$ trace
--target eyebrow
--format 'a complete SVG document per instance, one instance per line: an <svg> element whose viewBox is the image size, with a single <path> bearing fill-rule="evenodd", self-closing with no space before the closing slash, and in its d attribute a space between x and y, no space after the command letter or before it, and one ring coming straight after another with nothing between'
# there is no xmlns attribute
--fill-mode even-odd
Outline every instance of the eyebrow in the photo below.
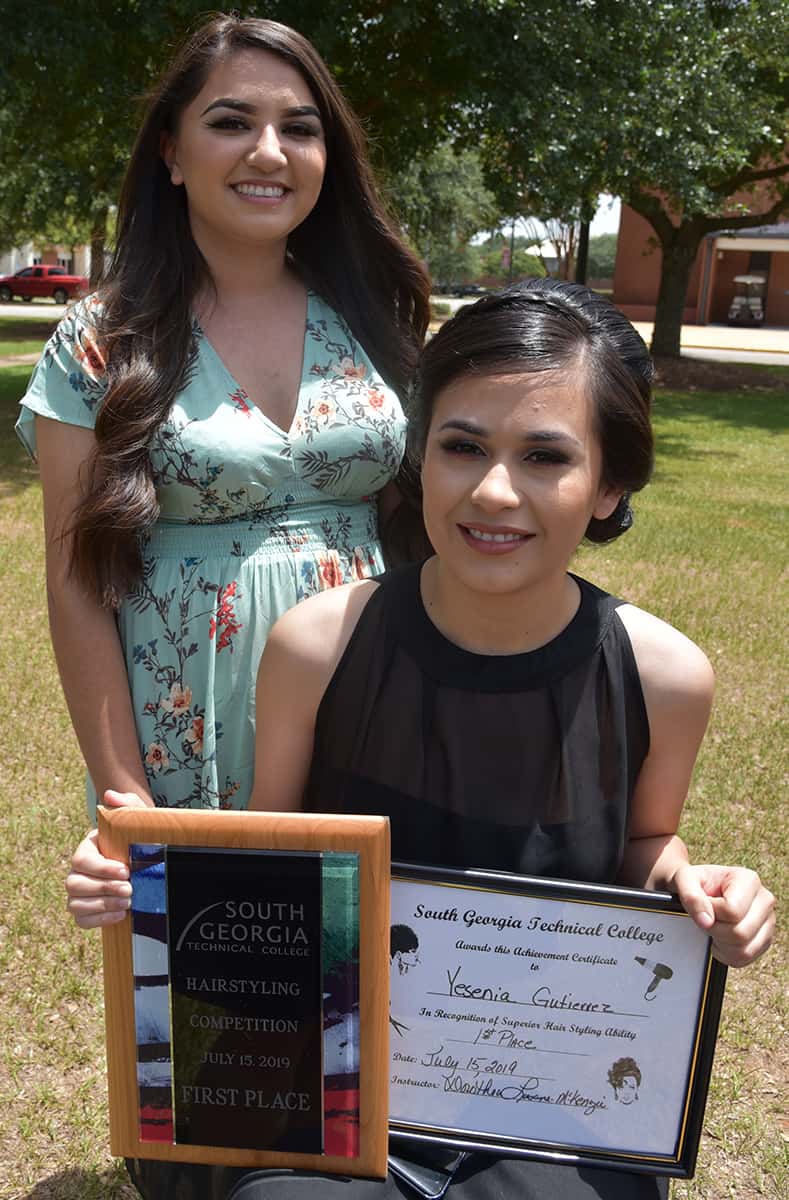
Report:
<svg viewBox="0 0 789 1200"><path fill-rule="evenodd" d="M573 436L563 431L546 429L531 431L523 436L522 440L526 442L547 443L562 443L580 446L580 441ZM438 432L451 429L457 430L478 437L487 438L491 436L489 431L473 422L460 419L453 419L446 422L439 428Z"/></svg>
<svg viewBox="0 0 789 1200"><path fill-rule="evenodd" d="M257 113L257 106L232 97L223 97L212 102L200 115L204 116L215 108L227 108L250 115ZM289 118L294 117L311 116L321 120L320 113L316 107L311 105L289 107L284 110L282 115Z"/></svg>

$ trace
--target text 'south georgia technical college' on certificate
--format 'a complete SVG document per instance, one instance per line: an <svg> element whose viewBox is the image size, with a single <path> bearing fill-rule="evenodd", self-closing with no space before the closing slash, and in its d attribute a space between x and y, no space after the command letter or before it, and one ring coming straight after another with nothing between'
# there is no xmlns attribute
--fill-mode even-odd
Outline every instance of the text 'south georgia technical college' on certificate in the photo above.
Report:
<svg viewBox="0 0 789 1200"><path fill-rule="evenodd" d="M394 865L392 890L389 1127L404 1135L555 1160L581 1162L683 1176L693 1173L726 971L711 958L709 940L670 896L627 889L596 887L475 872L454 872Z"/></svg>

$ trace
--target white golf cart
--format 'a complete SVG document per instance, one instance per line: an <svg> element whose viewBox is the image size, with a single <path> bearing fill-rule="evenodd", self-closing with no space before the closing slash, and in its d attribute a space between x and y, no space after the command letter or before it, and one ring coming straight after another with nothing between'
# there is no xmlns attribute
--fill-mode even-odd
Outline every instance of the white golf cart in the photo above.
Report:
<svg viewBox="0 0 789 1200"><path fill-rule="evenodd" d="M730 305L728 315L728 324L733 325L739 325L760 326L764 321L763 296L766 281L762 275L744 274L734 277L735 293Z"/></svg>

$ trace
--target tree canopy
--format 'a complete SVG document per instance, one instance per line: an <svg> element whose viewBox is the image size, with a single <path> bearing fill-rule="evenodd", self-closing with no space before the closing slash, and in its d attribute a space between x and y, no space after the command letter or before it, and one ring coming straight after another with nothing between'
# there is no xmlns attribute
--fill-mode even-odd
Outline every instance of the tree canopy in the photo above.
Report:
<svg viewBox="0 0 789 1200"><path fill-rule="evenodd" d="M512 21L510 39L503 45L508 68L487 81L487 103L475 113L488 177L501 201L512 211L540 211L542 216L589 218L592 198L604 190L620 196L651 223L662 254L662 274L653 347L657 353L678 354L682 311L692 265L702 236L721 227L740 228L772 221L789 209L789 7L780 0L589 0L570 5L549 0L543 7L542 32L531 30L532 4L514 1L505 6ZM540 79L543 90L541 116L530 89L508 86L515 70L516 44L534 37L553 40L554 52ZM744 190L751 195L731 199Z"/></svg>
<svg viewBox="0 0 789 1200"><path fill-rule="evenodd" d="M91 0L41 0L35 5L21 5L15 0L0 0L0 26L6 32L0 49L0 235L5 244L58 227L57 213L65 203L93 230L94 246L100 248L109 207L117 196L139 115L139 101L187 31L204 20L206 9L202 0L117 0L115 4L97 5ZM370 133L373 158L390 176L412 163L417 152L430 150L444 138L452 113L452 101L461 80L474 74L467 52L477 12L496 7L495 0L442 2L382 0L357 5L309 0L272 0L268 3L234 5L239 16L258 15L280 20L305 32L323 54Z"/></svg>
<svg viewBox="0 0 789 1200"><path fill-rule="evenodd" d="M0 111L0 225L6 242L16 226L21 238L61 231L72 220L89 233L100 262L110 206L115 202L138 120L138 101L172 44L173 28L182 28L188 4L147 5L139 0L121 0L115 5L97 5L78 0L66 6L52 0L26 6L1 0L0 23L7 33L0 51L0 82L4 99Z"/></svg>
<svg viewBox="0 0 789 1200"><path fill-rule="evenodd" d="M613 186L651 225L662 254L661 284L658 297L653 352L678 356L681 319L691 269L702 238L711 232L770 223L789 212L789 7L771 0L715 0L709 3L685 3L681 23L672 3L656 4L656 25L638 99L629 109L623 128L622 163Z"/></svg>
<svg viewBox="0 0 789 1200"><path fill-rule="evenodd" d="M457 155L473 146L482 155L486 183L502 214L588 220L600 191L618 194L649 221L662 254L663 271L654 343L660 352L677 353L682 309L690 270L700 240L710 230L764 223L788 211L789 8L784 0L551 0L364 0L356 5L330 0L274 0L236 6L236 12L280 19L304 31L320 49L369 131L373 156L397 196L420 171L429 173L435 148L455 144ZM137 98L150 84L185 31L205 14L200 0L119 0L113 5L42 0L34 6L0 0L0 96L0 239L75 223L90 227L98 249L137 123ZM406 222L426 227L414 196L398 200ZM753 195L731 203L730 196L750 188Z"/></svg>
<svg viewBox="0 0 789 1200"><path fill-rule="evenodd" d="M590 238L589 251L588 271L590 278L600 280L613 278L618 235L613 233L606 233Z"/></svg>
<svg viewBox="0 0 789 1200"><path fill-rule="evenodd" d="M501 286L527 277L544 276L547 272L544 264L538 255L530 251L534 244L531 239L522 237L512 237L502 232L498 232L477 246L481 274Z"/></svg>
<svg viewBox="0 0 789 1200"><path fill-rule="evenodd" d="M455 151L445 142L430 152L415 157L411 163L389 177L388 186L392 205L415 249L421 254L434 276L456 280L474 273L475 264L468 252L471 237L481 229L498 223L499 213L494 197L485 186L479 156L474 150Z"/></svg>

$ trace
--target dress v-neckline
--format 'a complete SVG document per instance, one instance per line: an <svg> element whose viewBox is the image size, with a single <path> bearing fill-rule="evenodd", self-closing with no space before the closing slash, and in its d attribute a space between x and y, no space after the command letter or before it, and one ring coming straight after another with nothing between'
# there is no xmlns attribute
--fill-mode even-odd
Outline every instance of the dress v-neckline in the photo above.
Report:
<svg viewBox="0 0 789 1200"><path fill-rule="evenodd" d="M259 405L252 401L245 389L234 377L224 360L208 337L197 318L193 317L194 325L199 333L201 344L206 347L232 386L233 393L240 393L248 402L249 413L254 414L283 439L290 441L300 414L307 356L307 340L314 295L311 289L306 290L306 306L302 344L301 362L296 400L290 424L286 429L268 416Z"/></svg>

